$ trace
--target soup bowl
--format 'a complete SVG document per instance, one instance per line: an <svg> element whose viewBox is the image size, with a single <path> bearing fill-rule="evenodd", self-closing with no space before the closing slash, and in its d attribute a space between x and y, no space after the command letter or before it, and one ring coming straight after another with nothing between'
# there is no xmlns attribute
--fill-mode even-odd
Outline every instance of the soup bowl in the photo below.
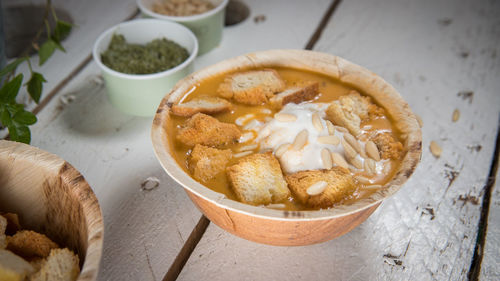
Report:
<svg viewBox="0 0 500 281"><path fill-rule="evenodd" d="M248 54L220 62L192 74L177 83L169 94L164 97L158 108L153 122L151 135L155 154L166 172L182 186L190 198L206 217L214 223L229 232L246 239L261 243L286 246L295 245L307 245L326 241L347 233L368 218L385 199L397 192L412 174L421 157L421 131L414 115L408 105L391 85L369 70L334 55L304 50L270 50ZM324 209L309 211L289 211L266 208L244 204L230 199L223 194L213 191L196 181L180 167L174 158L172 148L167 137L166 126L171 117L169 113L171 105L177 102L195 86L212 77L236 71L272 67L284 67L322 74L352 86L371 98L378 104L384 108L401 134L405 153L401 163L394 176L384 187L369 196L350 203Z"/></svg>
<svg viewBox="0 0 500 281"><path fill-rule="evenodd" d="M81 174L67 162L57 156L28 145L9 141L0 140L0 212L14 213L18 215L22 228L32 230L44 234L61 247L67 247L78 255L80 263L80 273L77 281L89 281L97 279L102 250L103 238L103 222L98 202L92 190Z"/></svg>

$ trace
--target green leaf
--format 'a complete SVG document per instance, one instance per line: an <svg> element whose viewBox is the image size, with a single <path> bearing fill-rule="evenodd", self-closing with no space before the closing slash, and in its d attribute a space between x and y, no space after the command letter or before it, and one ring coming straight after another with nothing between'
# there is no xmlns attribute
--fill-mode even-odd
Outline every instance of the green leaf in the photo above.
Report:
<svg viewBox="0 0 500 281"><path fill-rule="evenodd" d="M61 20L57 20L56 25L53 31L53 37L54 41L59 42L65 38L70 32L72 28L72 24L69 23Z"/></svg>
<svg viewBox="0 0 500 281"><path fill-rule="evenodd" d="M58 43L51 39L48 39L47 41L42 44L39 50L39 64L40 66L44 64L50 57L54 52L57 47L58 49Z"/></svg>
<svg viewBox="0 0 500 281"><path fill-rule="evenodd" d="M23 76L23 74L18 74L15 78L8 82L4 84L0 90L0 101L9 102L10 102L14 101L17 95L22 84Z"/></svg>
<svg viewBox="0 0 500 281"><path fill-rule="evenodd" d="M43 88L43 82L47 82L43 75L37 72L33 72L31 77L27 84L27 90L32 99L37 103L39 102Z"/></svg>
<svg viewBox="0 0 500 281"><path fill-rule="evenodd" d="M1 122L3 126L11 126L12 124L11 115L10 115L8 110L7 110L3 107L1 107L0 110L0 124Z"/></svg>
<svg viewBox="0 0 500 281"><path fill-rule="evenodd" d="M20 125L22 126L8 126L10 137L11 140L24 143L29 144L31 139L31 134L29 128L26 126Z"/></svg>
<svg viewBox="0 0 500 281"><path fill-rule="evenodd" d="M16 123L24 125L31 125L37 122L37 117L32 113L28 111L23 110L16 113L13 117L13 119Z"/></svg>
<svg viewBox="0 0 500 281"><path fill-rule="evenodd" d="M0 77L3 76L4 76L12 71L17 68L17 66L28 59L29 58L24 57L23 58L19 58L14 61L6 66L1 70L0 71Z"/></svg>

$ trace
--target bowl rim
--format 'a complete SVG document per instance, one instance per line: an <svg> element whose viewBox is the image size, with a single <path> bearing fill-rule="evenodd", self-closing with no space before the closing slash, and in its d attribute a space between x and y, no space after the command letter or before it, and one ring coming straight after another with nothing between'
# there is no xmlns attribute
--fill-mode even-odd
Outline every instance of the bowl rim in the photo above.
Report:
<svg viewBox="0 0 500 281"><path fill-rule="evenodd" d="M88 183L80 172L65 160L56 155L36 147L22 143L4 140L0 140L0 152L6 151L9 158L21 158L36 164L48 165L59 168L58 175L63 183L71 186L71 193L78 199L81 206L87 228L87 245L85 259L77 279L79 281L87 281L96 280L98 276L102 256L104 236L104 224L101 209L97 197Z"/></svg>
<svg viewBox="0 0 500 281"><path fill-rule="evenodd" d="M421 131L415 116L395 88L373 72L339 57L329 54L305 50L280 49L251 53L228 59L202 69L180 80L163 99L159 106L152 125L151 135L154 152L161 165L170 176L185 189L218 206L236 212L266 219L296 221L325 220L350 215L374 206L398 191L414 171L421 158L421 152L422 140ZM357 81L362 82L363 87L372 87L381 96L373 97L369 92L361 91L367 95L372 96L377 102L385 107L389 114L397 125L404 121L404 126L397 126L400 131L407 135L405 142L406 153L399 169L395 175L384 188L377 191L367 198L357 200L351 205L340 205L333 208L308 211L286 211L250 205L229 199L223 194L214 191L196 181L180 167L170 153L170 147L164 127L168 118L170 106L191 90L193 86L201 80L217 75L231 72L264 67L286 67L319 73L336 78L342 82ZM311 66L315 62L321 62L320 66Z"/></svg>
<svg viewBox="0 0 500 281"><path fill-rule="evenodd" d="M219 4L214 8L210 10L203 13L189 16L170 16L162 14L157 13L153 11L144 5L142 0L136 0L137 4L140 10L145 14L151 17L159 19L179 22L188 23L207 18L217 13L226 7L229 1L230 0L221 0Z"/></svg>
<svg viewBox="0 0 500 281"><path fill-rule="evenodd" d="M136 19L133 20L122 22L107 29L99 35L94 44L92 52L93 59L102 70L112 75L127 79L136 80L147 80L167 76L187 67L197 56L199 47L198 40L192 31L186 27L178 23L156 19ZM103 40L119 28L125 28L132 25L136 25L138 24L145 24L162 25L179 28L188 34L194 44L193 49L188 58L180 64L172 68L160 72L148 74L130 74L119 72L108 67L102 63L98 48ZM175 41L169 38L166 38L170 40Z"/></svg>

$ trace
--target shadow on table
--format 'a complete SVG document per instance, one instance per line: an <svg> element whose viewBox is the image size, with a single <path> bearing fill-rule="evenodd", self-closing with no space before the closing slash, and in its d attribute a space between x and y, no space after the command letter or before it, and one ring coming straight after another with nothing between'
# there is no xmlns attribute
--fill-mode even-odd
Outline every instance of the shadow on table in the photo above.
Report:
<svg viewBox="0 0 500 281"><path fill-rule="evenodd" d="M152 117L148 118L138 117L127 115L112 106L106 96L106 90L100 78L96 76L92 76L85 79L84 84L60 97L56 108L51 119L58 119L63 123L65 128L82 135L107 138L115 136L122 138L134 134L147 128L149 131L152 121Z"/></svg>

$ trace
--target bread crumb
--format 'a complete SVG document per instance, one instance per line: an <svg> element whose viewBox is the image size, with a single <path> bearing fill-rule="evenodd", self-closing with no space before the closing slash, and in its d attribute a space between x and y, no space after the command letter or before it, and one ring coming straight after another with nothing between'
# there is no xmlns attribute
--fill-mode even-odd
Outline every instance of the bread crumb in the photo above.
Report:
<svg viewBox="0 0 500 281"><path fill-rule="evenodd" d="M40 257L45 258L50 254L51 249L58 248L58 245L52 241L46 236L42 234L33 231L27 230L21 230L23 231L18 231L15 235L7 237L7 249L20 256L24 258Z"/></svg>
<svg viewBox="0 0 500 281"><path fill-rule="evenodd" d="M395 140L392 135L388 132L384 132L378 134L371 138L371 139L376 145L379 151L382 158L385 159L398 159L402 156L403 150L403 146L401 142Z"/></svg>
<svg viewBox="0 0 500 281"><path fill-rule="evenodd" d="M191 170L194 177L199 180L204 182L209 180L213 178L226 169L226 166L232 156L232 153L230 149L221 150L197 144L192 151L189 158L189 166Z"/></svg>
<svg viewBox="0 0 500 281"><path fill-rule="evenodd" d="M178 130L177 140L186 145L191 146L198 144L209 146L219 146L233 142L236 142L242 134L235 124L231 124L220 122L215 118L202 113L197 113L187 120L184 126Z"/></svg>

